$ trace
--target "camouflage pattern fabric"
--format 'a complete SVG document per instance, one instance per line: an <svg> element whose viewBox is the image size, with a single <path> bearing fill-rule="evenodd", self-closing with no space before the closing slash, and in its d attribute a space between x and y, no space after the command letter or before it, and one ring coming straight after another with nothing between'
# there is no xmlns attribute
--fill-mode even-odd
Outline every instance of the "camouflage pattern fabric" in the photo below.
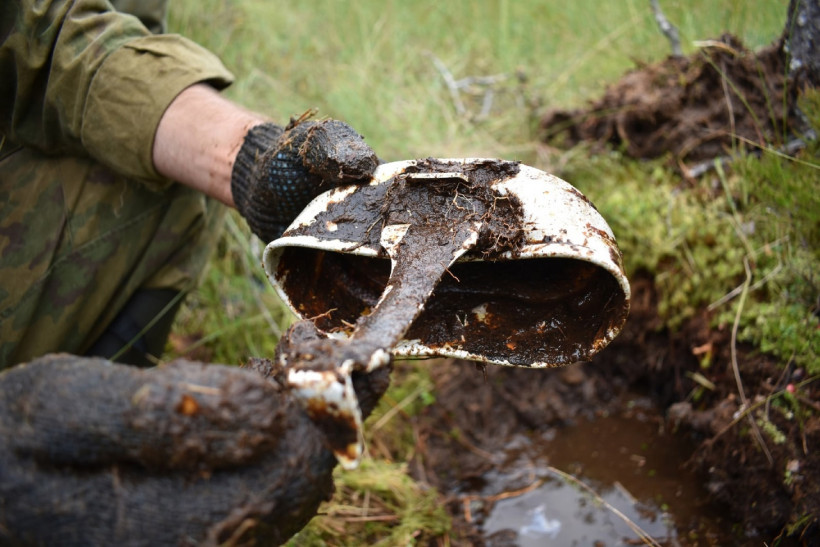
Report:
<svg viewBox="0 0 820 547"><path fill-rule="evenodd" d="M204 80L219 88L227 86L233 77L215 56L179 35L152 36L137 17L114 12L111 4L103 0L46 1L24 0L0 3L0 253L0 369L52 351L83 353L139 287L191 290L216 239L225 208L187 188L164 179L156 172L152 160L153 136L162 113L181 90ZM156 28L163 26L166 2L120 0L119 7L138 6L140 18Z"/></svg>
<svg viewBox="0 0 820 547"><path fill-rule="evenodd" d="M218 236L225 207L199 193L181 185L173 185L161 192L139 185L87 158L50 158L30 149L21 149L0 162L0 258L0 365L9 366L49 352L62 351L79 354L89 347L137 288L173 288L186 291L194 287Z"/></svg>
<svg viewBox="0 0 820 547"><path fill-rule="evenodd" d="M209 82L217 88L228 86L233 77L215 56L192 42L176 35L151 35L136 17L113 11L110 3L100 0L49 1L19 0L0 3L0 108L1 157L4 151L17 145L32 147L51 155L66 154L89 156L122 174L157 187L169 185L155 170L152 155L155 130L165 109L182 90L197 82Z"/></svg>
<svg viewBox="0 0 820 547"><path fill-rule="evenodd" d="M154 34L161 34L166 32L167 4L167 0L111 0L111 3L116 10L136 16L149 31Z"/></svg>

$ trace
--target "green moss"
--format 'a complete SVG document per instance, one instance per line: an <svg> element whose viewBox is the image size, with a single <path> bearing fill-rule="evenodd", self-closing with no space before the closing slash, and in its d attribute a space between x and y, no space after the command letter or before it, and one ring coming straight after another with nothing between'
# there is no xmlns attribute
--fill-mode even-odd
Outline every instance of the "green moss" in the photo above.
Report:
<svg viewBox="0 0 820 547"><path fill-rule="evenodd" d="M759 413L756 422L758 426L775 444L780 445L784 444L787 440L786 435L773 423L772 423L764 413Z"/></svg>
<svg viewBox="0 0 820 547"><path fill-rule="evenodd" d="M337 490L332 501L321 508L320 513L308 526L289 542L290 546L312 545L404 545L425 544L426 539L445 536L450 530L451 522L435 490L424 487L409 477L405 464L368 459L363 461L360 469L350 472L337 468L334 477Z"/></svg>
<svg viewBox="0 0 820 547"><path fill-rule="evenodd" d="M820 288L820 193L818 187L817 143L813 143L796 158L788 158L776 152L748 153L735 161L725 170L719 169L695 182L685 182L676 172L664 166L664 161L638 162L625 160L619 153L588 155L578 150L572 153L561 175L587 194L611 225L624 254L626 271L631 277L644 270L654 277L659 293L658 309L665 327L674 329L704 308L712 310L713 325L733 325L744 286L749 291L739 318L739 340L752 343L761 351L775 355L785 363L791 360L811 373L820 372L818 311Z"/></svg>

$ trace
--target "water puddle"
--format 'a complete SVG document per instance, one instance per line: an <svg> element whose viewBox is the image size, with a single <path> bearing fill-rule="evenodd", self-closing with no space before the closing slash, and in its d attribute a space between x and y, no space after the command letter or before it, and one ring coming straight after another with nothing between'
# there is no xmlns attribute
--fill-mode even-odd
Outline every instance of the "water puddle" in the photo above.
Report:
<svg viewBox="0 0 820 547"><path fill-rule="evenodd" d="M512 483L529 485L514 491L492 497L494 502L488 508L482 526L489 545L548 546L606 546L651 544L652 540L664 545L709 545L735 543L725 522L707 502L704 486L682 466L693 448L662 429L662 422L646 400L634 398L623 415L602 417L550 432L544 439L517 439L509 455L511 462L507 469L527 469L528 478L514 477ZM510 484L510 475L488 481L487 487L495 489L502 483Z"/></svg>
<svg viewBox="0 0 820 547"><path fill-rule="evenodd" d="M498 503L485 523L485 531L491 537L499 531L510 530L517 532L516 545L531 547L547 545L626 545L630 539L640 539L633 529L602 502L616 508L645 533L659 541L675 536L674 526L669 517L657 508L635 502L628 492L616 487L600 490L595 497L559 477L548 480L539 488L515 498L504 500Z"/></svg>

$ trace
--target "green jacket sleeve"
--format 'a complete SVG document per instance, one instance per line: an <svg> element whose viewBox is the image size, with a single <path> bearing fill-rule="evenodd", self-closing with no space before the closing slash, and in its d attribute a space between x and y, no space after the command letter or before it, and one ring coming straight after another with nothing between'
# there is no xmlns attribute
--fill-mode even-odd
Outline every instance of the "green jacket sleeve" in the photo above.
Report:
<svg viewBox="0 0 820 547"><path fill-rule="evenodd" d="M153 166L152 149L155 131L162 114L179 92L196 82L208 82L220 89L229 85L233 77L213 54L178 35L153 35L134 17L114 10L107 0L18 0L0 2L0 133L0 143L34 147L47 153L88 155L122 174L154 184L164 182Z"/></svg>

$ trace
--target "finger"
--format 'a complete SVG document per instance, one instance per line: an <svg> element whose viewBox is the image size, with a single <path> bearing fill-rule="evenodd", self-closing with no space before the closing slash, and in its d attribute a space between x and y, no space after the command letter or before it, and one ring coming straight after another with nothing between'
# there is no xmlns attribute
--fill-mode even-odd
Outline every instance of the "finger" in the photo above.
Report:
<svg viewBox="0 0 820 547"><path fill-rule="evenodd" d="M304 526L315 514L320 503L332 494L332 470L336 462L331 452L325 448L323 437L303 412L289 412L283 420L281 437L276 447L248 465L207 471L161 470L126 464L67 466L43 465L32 459L20 457L4 442L0 442L0 543L58 545L141 545L246 544L279 545Z"/></svg>
<svg viewBox="0 0 820 547"><path fill-rule="evenodd" d="M300 150L305 166L311 173L320 177L325 185L337 186L343 184L349 184L364 180L369 180L379 163L377 156L361 135L346 123L336 120L323 120L310 127L304 144Z"/></svg>
<svg viewBox="0 0 820 547"><path fill-rule="evenodd" d="M180 361L159 368L142 370L97 359L60 356L43 358L0 375L0 396L7 404L0 406L0 437L7 439L18 454L54 464L97 465L105 463L131 462L154 468L179 469L217 469L246 463L273 449L281 433L283 415L293 410L294 403L284 396L278 386L250 370Z"/></svg>

